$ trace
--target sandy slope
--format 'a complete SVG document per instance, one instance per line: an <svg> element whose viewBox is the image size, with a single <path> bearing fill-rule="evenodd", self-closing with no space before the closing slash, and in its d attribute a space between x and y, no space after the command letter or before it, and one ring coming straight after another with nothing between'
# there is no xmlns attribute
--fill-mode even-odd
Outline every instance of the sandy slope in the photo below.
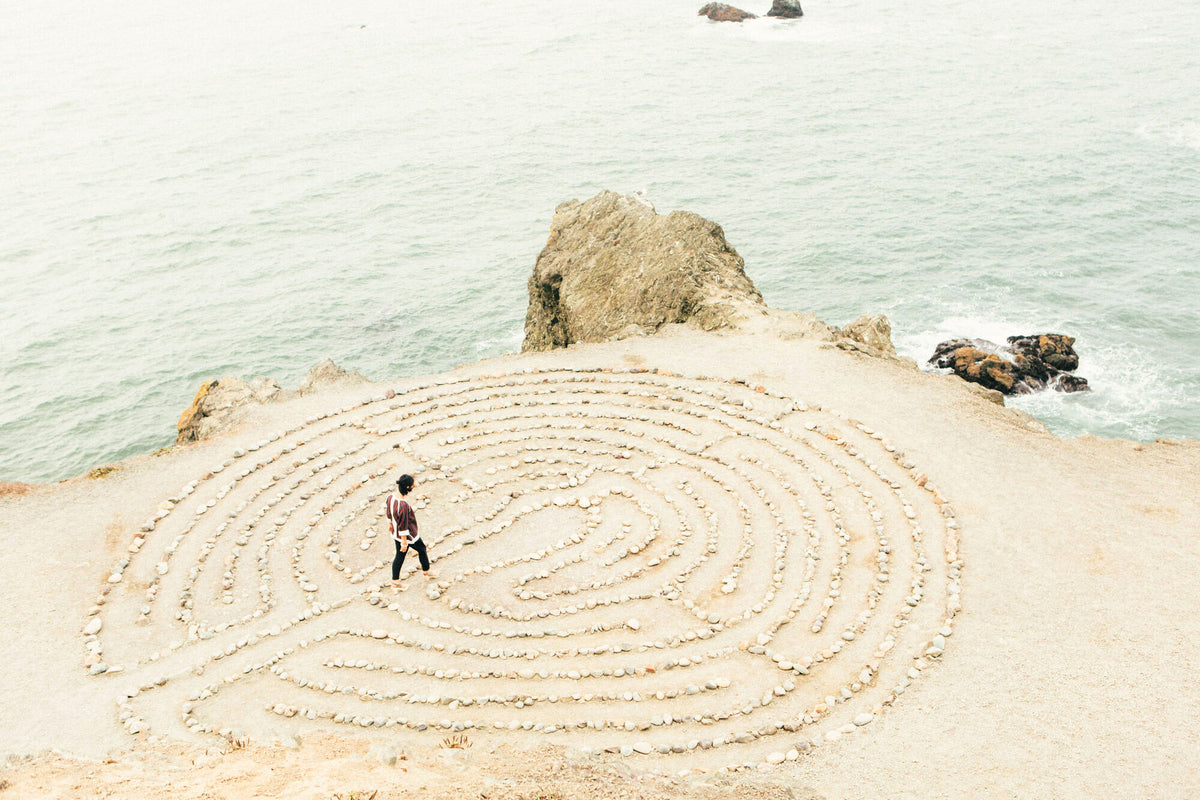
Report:
<svg viewBox="0 0 1200 800"><path fill-rule="evenodd" d="M450 377L506 373L532 366L540 368L655 367L685 376L737 377L777 395L835 410L882 434L908 457L954 507L961 535L962 605L944 656L866 727L817 747L768 771L743 773L732 786L745 793L764 780L763 797L783 783L805 797L1189 797L1200 783L1200 508L1200 443L1136 444L1090 437L1061 441L1022 413L994 406L945 378L925 375L903 362L877 360L790 335L778 316L771 332L719 335L673 330L651 337L534 356L513 356L457 369ZM310 396L263 409L254 424L206 442L132 460L104 478L80 478L0 499L0 622L7 635L0 706L0 751L17 757L51 749L85 761L48 757L14 762L0 775L10 796L159 796L185 797L314 796L376 788L387 798L426 785L439 797L469 789L482 795L628 796L638 775L694 771L680 786L638 781L644 796L672 796L738 758L726 747L678 756L581 756L576 748L526 749L535 739L506 740L481 733L467 752L438 749L441 733L403 739L409 758L389 767L363 752L381 742L375 732L349 743L300 735L300 750L251 748L220 758L221 738L190 733L164 708L150 735L131 736L120 724L117 704L148 672L88 676L82 628L112 566L159 504L236 449L317 414L363 400L363 388ZM106 618L102 636L116 648L151 634ZM198 760L206 766L183 780L173 771ZM156 695L148 694L137 713L153 717ZM354 737L353 728L329 725L321 729ZM290 727L280 722L279 737L295 745ZM773 745L748 748L757 763ZM255 739L269 742L271 729L258 724ZM420 380L388 384L402 393ZM551 762L567 766L552 775L544 771ZM114 764L86 761L114 754Z"/></svg>

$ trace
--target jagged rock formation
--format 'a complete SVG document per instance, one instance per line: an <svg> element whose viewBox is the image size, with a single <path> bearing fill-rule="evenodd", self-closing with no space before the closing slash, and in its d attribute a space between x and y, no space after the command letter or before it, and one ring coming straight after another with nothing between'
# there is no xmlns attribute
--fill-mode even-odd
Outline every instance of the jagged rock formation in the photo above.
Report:
<svg viewBox="0 0 1200 800"><path fill-rule="evenodd" d="M274 379L258 377L248 382L233 376L207 381L199 388L191 405L181 416L177 424L177 444L198 441L229 429L241 423L252 408L267 403L288 399L297 395L303 395L338 384L354 384L368 381L360 373L347 371L339 367L331 360L326 359L309 370L296 392L284 391Z"/></svg>
<svg viewBox="0 0 1200 800"><path fill-rule="evenodd" d="M327 358L320 362L309 370L298 389L299 395L305 395L330 385L342 383L349 384L369 382L367 378L359 373L343 369Z"/></svg>
<svg viewBox="0 0 1200 800"><path fill-rule="evenodd" d="M192 404L181 416L177 424L177 444L201 440L233 425L246 407L258 405L274 399L282 390L278 383L268 378L255 378L248 382L236 377L230 376L204 383L197 392Z"/></svg>
<svg viewBox="0 0 1200 800"><path fill-rule="evenodd" d="M767 15L768 17L791 18L796 18L804 16L799 0L773 0L772 6Z"/></svg>
<svg viewBox="0 0 1200 800"><path fill-rule="evenodd" d="M522 351L544 351L580 342L601 342L638 334L650 334L669 323L689 323L706 330L734 327L744 318L767 313L762 297L745 273L743 260L726 240L720 226L693 213L681 211L659 216L649 202L605 191L585 202L571 201L556 207L550 238L538 258L528 284L529 300Z"/></svg>
<svg viewBox="0 0 1200 800"><path fill-rule="evenodd" d="M757 15L726 4L713 2L705 5L699 10L698 15L707 16L710 20L718 22L741 22L747 19L756 19Z"/></svg>
<svg viewBox="0 0 1200 800"><path fill-rule="evenodd" d="M1068 373L1078 367L1079 359L1073 348L1075 338L1058 334L1007 337L1008 347L1002 347L985 340L950 340L938 344L929 362L941 368L948 368L964 379L1007 394L1027 394L1047 388L1065 392L1088 391L1087 379Z"/></svg>
<svg viewBox="0 0 1200 800"><path fill-rule="evenodd" d="M850 343L846 349L854 349L866 352L871 355L888 356L897 356L891 337L891 327L887 316L864 314L845 327L832 331L839 340L839 344Z"/></svg>

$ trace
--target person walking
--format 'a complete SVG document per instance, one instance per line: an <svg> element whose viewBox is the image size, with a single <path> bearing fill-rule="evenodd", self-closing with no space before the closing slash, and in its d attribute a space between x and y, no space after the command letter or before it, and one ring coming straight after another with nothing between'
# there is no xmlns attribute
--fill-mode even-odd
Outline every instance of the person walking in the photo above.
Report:
<svg viewBox="0 0 1200 800"><path fill-rule="evenodd" d="M395 542L395 555L392 565L392 581L391 586L393 593L398 593L403 588L399 580L400 571L409 548L416 550L423 573L427 579L434 579L438 574L430 570L430 564L425 543L421 540L414 511L405 498L412 491L416 480L410 475L404 474L397 481L399 496L394 492L389 493L385 500L385 515L388 520L390 533Z"/></svg>

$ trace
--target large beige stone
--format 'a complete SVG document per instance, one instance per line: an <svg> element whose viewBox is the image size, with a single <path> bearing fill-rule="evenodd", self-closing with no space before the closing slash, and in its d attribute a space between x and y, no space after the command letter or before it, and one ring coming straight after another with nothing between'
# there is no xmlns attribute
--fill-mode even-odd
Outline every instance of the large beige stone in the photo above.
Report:
<svg viewBox="0 0 1200 800"><path fill-rule="evenodd" d="M745 319L767 313L762 297L744 271L744 261L726 240L720 225L684 210L660 216L648 202L605 191L585 202L569 201L556 209L548 242L538 258L528 284L529 300L522 351L544 351L580 342L599 342L654 332L668 323L688 323L705 330L736 327Z"/></svg>
<svg viewBox="0 0 1200 800"><path fill-rule="evenodd" d="M886 316L874 314L864 314L836 332L841 337L865 345L879 355L895 356L896 352L891 337L891 328L890 323Z"/></svg>

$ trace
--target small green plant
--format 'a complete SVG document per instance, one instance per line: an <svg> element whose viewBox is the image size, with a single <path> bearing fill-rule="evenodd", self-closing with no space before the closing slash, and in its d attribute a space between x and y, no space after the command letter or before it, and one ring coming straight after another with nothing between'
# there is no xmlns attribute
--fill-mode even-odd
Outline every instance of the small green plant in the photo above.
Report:
<svg viewBox="0 0 1200 800"><path fill-rule="evenodd" d="M87 474L88 477L94 479L98 479L118 471L120 467L116 465L104 465L90 470Z"/></svg>

